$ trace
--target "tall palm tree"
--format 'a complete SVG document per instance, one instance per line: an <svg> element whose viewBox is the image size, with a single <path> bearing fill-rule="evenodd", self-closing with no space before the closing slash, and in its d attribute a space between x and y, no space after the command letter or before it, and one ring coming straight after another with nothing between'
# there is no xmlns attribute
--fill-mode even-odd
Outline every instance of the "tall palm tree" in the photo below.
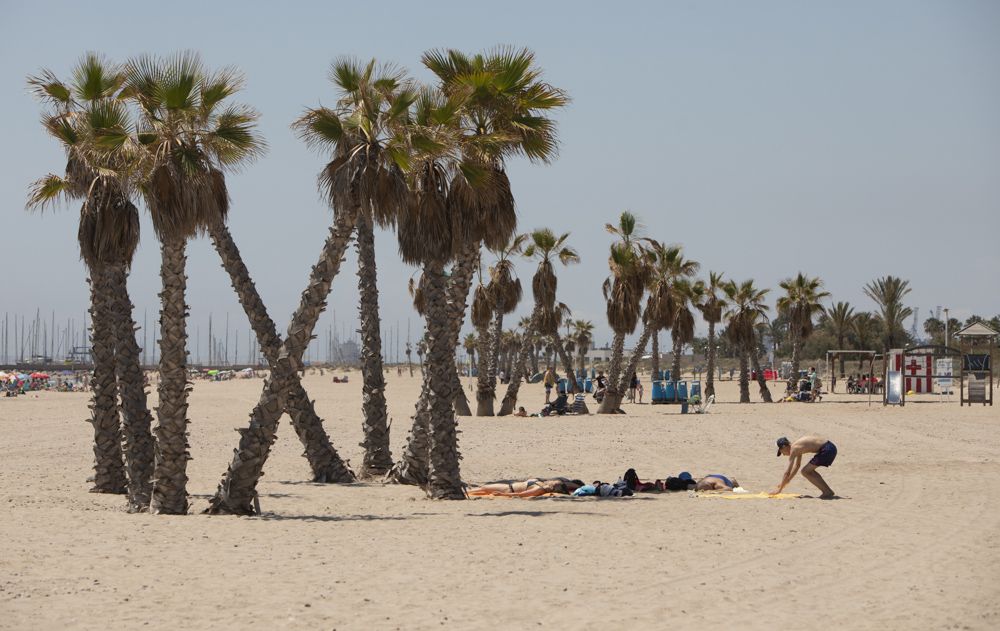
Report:
<svg viewBox="0 0 1000 631"><path fill-rule="evenodd" d="M663 244L649 239L647 249L649 273L647 279L648 296L643 314L644 327L627 366L621 375L618 385L618 392L624 393L631 377L635 373L648 341L655 338L655 333L664 329L670 329L674 340L675 360L679 365L679 350L676 345L687 343L693 337L694 329L693 317L686 306L692 298L692 289L687 279L696 273L698 264L685 258L681 246ZM676 376L678 369L675 365L674 370Z"/></svg>
<svg viewBox="0 0 1000 631"><path fill-rule="evenodd" d="M455 175L449 187L448 203L456 208L453 234L459 246L452 272L449 293L453 334L456 341L462 322L481 243L495 250L501 248L514 234L516 227L514 201L506 171L506 161L512 157L523 156L533 162L548 163L556 156L558 143L555 123L549 116L550 112L566 105L569 100L563 91L544 82L531 50L500 47L482 54L469 55L453 49L427 51L422 57L423 64L436 75L440 92L453 103L453 107L439 109L439 115L454 119L462 161L488 168L489 177L469 179L470 171L465 168L454 169ZM462 216L476 217L475 221L463 221Z"/></svg>
<svg viewBox="0 0 1000 631"><path fill-rule="evenodd" d="M483 387L489 371L489 354L493 343L491 338L498 335L491 334L490 327L493 317L493 304L487 286L480 281L474 291L471 312L471 321L477 332L479 347L478 369L477 380L479 388ZM477 388L477 400L480 395Z"/></svg>
<svg viewBox="0 0 1000 631"><path fill-rule="evenodd" d="M146 510L150 501L154 446L134 323L126 280L139 239L138 213L128 196L134 188L139 156L132 138L132 123L118 96L123 80L121 68L92 53L85 55L73 70L71 83L61 82L50 70L28 80L39 99L54 109L43 116L44 129L61 143L68 159L65 176L50 174L33 185L28 204L30 208L42 208L61 197L82 200L78 233L81 257L88 269L91 290L92 350L95 363L91 422L95 431L95 492L127 493L130 511ZM121 394L121 424L116 398Z"/></svg>
<svg viewBox="0 0 1000 631"><path fill-rule="evenodd" d="M869 312L859 312L855 314L852 322L851 331L854 339L855 347L860 350L872 350L877 343L880 336L880 325L878 319ZM862 371L864 364L864 359L862 356L858 363L858 369Z"/></svg>
<svg viewBox="0 0 1000 631"><path fill-rule="evenodd" d="M910 292L909 281L889 275L885 277L876 279L867 284L864 289L865 294L878 304L880 310L879 319L882 329L882 339L883 351L898 347L904 342L906 334L903 321L912 315L912 309L903 305L903 300Z"/></svg>
<svg viewBox="0 0 1000 631"><path fill-rule="evenodd" d="M577 319L572 322L573 331L572 335L577 355L577 371L581 374L586 374L586 355L593 343L593 335L594 327L593 323L587 320Z"/></svg>
<svg viewBox="0 0 1000 631"><path fill-rule="evenodd" d="M755 328L758 323L766 320L768 308L764 303L764 299L769 290L756 288L751 279L738 284L731 279L722 286L728 305L724 314L727 324L725 332L730 341L739 350L740 368L740 403L749 403L749 363L751 354L756 352L756 335Z"/></svg>
<svg viewBox="0 0 1000 631"><path fill-rule="evenodd" d="M560 90L541 80L541 72L534 64L534 54L526 49L499 48L487 53L470 56L456 50L431 50L422 55L422 63L438 77L437 88L447 105L424 109L434 113L419 124L425 128L446 128L451 136L444 144L458 150L450 156L439 155L434 161L454 174L447 186L447 204L452 222L451 231L457 250L448 288L449 315L452 346L457 345L473 274L479 259L480 242L497 249L513 236L516 229L514 202L505 166L510 157L523 156L534 162L547 163L555 157L557 148L556 125L547 113L568 103L568 97ZM392 481L417 483L420 474L404 475L400 469L417 470L426 462L423 447L408 440L404 458L409 462L396 468L386 477ZM416 136L424 145L421 150L442 153L425 132ZM427 423L427 417L418 413L414 419L413 437L424 433L415 425ZM457 374L452 376L452 395L464 395ZM430 397L429 384L421 392L421 400ZM467 402L462 412L467 413Z"/></svg>
<svg viewBox="0 0 1000 631"><path fill-rule="evenodd" d="M408 202L408 193L402 169L407 163L399 129L408 122L410 108L417 95L404 76L391 67L380 67L373 63L363 66L350 60L337 60L332 68L335 81L343 82L345 90L357 87L358 99L338 105L337 109L321 108L307 110L294 126L309 144L331 150L333 157L320 174L320 184L335 210L334 222L317 263L312 269L307 287L292 318L275 367L251 416L250 427L241 431L240 445L208 509L212 513L252 514L255 489L274 439L277 422L294 378L317 321L325 306L333 279L338 272L359 214L363 208L377 208L380 215L397 218Z"/></svg>
<svg viewBox="0 0 1000 631"><path fill-rule="evenodd" d="M527 236L523 234L514 237L502 247L493 251L498 259L489 269L489 283L486 288L490 297L493 311L489 348L487 357L488 365L488 373L480 375L477 391L477 416L493 416L494 412L493 407L496 396L496 381L500 350L501 335L504 316L514 311L522 298L522 287L514 268L513 257L522 253Z"/></svg>
<svg viewBox="0 0 1000 631"><path fill-rule="evenodd" d="M681 375L681 358L684 346L688 344L694 339L695 325L691 306L698 303L704 291L702 282L698 281L694 283L685 278L677 278L673 284L673 291L675 295L676 312L671 333L673 359L671 370L671 379L679 379Z"/></svg>
<svg viewBox="0 0 1000 631"><path fill-rule="evenodd" d="M469 363L470 367L476 363L476 351L480 344L479 340L474 332L466 335L463 341L463 346L469 358Z"/></svg>
<svg viewBox="0 0 1000 631"><path fill-rule="evenodd" d="M855 315L853 307L852 308L848 302L840 301L829 308L823 309L827 317L827 325L834 337L836 338L837 348L842 350L846 350L846 340L851 331ZM845 360L842 354L839 358L839 368L841 377L845 377Z"/></svg>
<svg viewBox="0 0 1000 631"><path fill-rule="evenodd" d="M579 261L579 256L574 249L565 245L570 233L557 236L548 227L530 232L530 242L523 252L526 258L538 260L538 266L532 280L532 290L534 301L534 308L520 353L521 360L516 363L505 395L498 414L502 416L513 413L523 376L523 365L527 362L531 347L530 334L537 334L541 337L554 337L553 350L562 349L562 344L558 341L558 328L561 323L563 312L556 305L557 278L553 266L553 260L568 265ZM568 377L575 382L573 375L569 373ZM560 355L565 356L564 347Z"/></svg>
<svg viewBox="0 0 1000 631"><path fill-rule="evenodd" d="M605 280L602 289L607 305L607 317L614 334L612 345L612 356L609 363L608 386L598 410L599 414L617 413L624 393L620 387L623 371L624 338L634 332L641 314L641 303L650 273L650 256L644 246L645 239L640 236L640 227L636 218L632 213L625 211L620 215L617 225L606 224L606 230L619 239L610 246L609 267L612 276Z"/></svg>
<svg viewBox="0 0 1000 631"><path fill-rule="evenodd" d="M799 272L795 278L786 279L780 283L780 287L785 291L785 295L779 297L776 305L779 313L787 317L789 322L789 332L792 343L792 374L797 377L799 373L800 357L802 342L810 337L814 328L813 318L815 314L822 309L821 300L830 296L828 292L821 290L823 283L818 277L811 278Z"/></svg>
<svg viewBox="0 0 1000 631"><path fill-rule="evenodd" d="M704 292L701 300L696 306L701 311L703 319L708 323L708 339L705 398L714 395L714 376L717 352L716 343L716 326L722 319L723 312L727 305L722 288L724 284L723 275L717 272L710 271L708 281L704 286Z"/></svg>
<svg viewBox="0 0 1000 631"><path fill-rule="evenodd" d="M374 237L374 226L391 227L404 204L377 205L365 202L364 182L353 183L345 177L334 177L323 185L328 186L335 214L348 205L357 209L356 227L357 233L359 309L361 344L363 438L364 456L359 474L364 477L383 476L393 464L390 450L382 356ZM410 94L404 72L391 66L379 67L373 58L366 65L348 57L334 61L330 77L340 93L336 111L320 114L312 109L296 123L308 141L329 142L328 138L314 126L320 119L335 120L337 113L348 118L377 102L385 108L382 135L378 136L361 124L358 128L353 150L366 153L366 168L381 174L373 183L388 188L397 199L405 196L405 176L397 161L404 158L397 146L401 141L398 126L388 121L403 118L415 95L399 98L400 87Z"/></svg>
<svg viewBox="0 0 1000 631"><path fill-rule="evenodd" d="M173 71L168 67L157 66L154 60L133 62L130 91L152 120L145 135L146 142L156 153L171 142L177 128L183 129L187 153L191 159L190 179L197 177L208 183L199 189L199 194L214 197L218 212L209 221L207 231L245 311L263 354L273 372L277 363L282 341L254 284L227 225L229 202L224 171L238 169L259 156L266 146L256 130L257 113L249 107L231 103L228 99L242 88L244 78L234 69L229 68L210 74L194 57L192 63L195 98L190 98L170 110L174 125L166 125L156 122L161 113L156 91L162 87L162 75ZM356 478L333 447L310 398L303 388L296 373L287 377L289 386L282 395L293 426L303 445L316 482L351 482ZM273 409L272 414L280 414L282 409ZM153 104L152 110L146 110L146 104ZM275 420L258 419L261 423Z"/></svg>

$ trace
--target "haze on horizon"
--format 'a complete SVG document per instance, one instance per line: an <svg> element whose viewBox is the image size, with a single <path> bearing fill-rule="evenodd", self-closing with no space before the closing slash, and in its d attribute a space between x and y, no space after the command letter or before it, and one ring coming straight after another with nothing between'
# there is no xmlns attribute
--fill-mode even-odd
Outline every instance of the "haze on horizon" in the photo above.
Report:
<svg viewBox="0 0 1000 631"><path fill-rule="evenodd" d="M611 339L599 285L608 274L606 224L627 208L642 218L648 237L684 245L687 256L736 280L752 278L775 295L778 282L800 271L821 277L835 300L848 300L859 310L875 310L861 288L873 278L891 274L911 280L908 302L924 321L939 304L959 319L1000 314L1000 176L1000 4L989 2L846 2L826 5L783 2L736 4L678 2L622 8L595 2L487 5L451 2L425 6L402 2L340 7L317 3L284 11L268 3L229 4L177 2L169 12L155 5L107 2L99 10L77 3L20 4L0 3L0 108L4 142L0 156L1 248L5 276L0 315L5 313L81 320L88 303L86 276L76 245L77 207L64 206L41 215L24 212L28 183L48 172L62 172L64 155L38 124L41 108L25 87L25 77L46 66L61 76L89 49L121 61L132 55L196 49L209 67L236 65L246 74L247 88L235 99L260 109L269 153L230 181L231 229L272 316L283 331L325 237L332 215L317 193L315 176L327 158L306 148L288 127L302 109L337 98L326 76L331 61L341 54L398 63L420 80L431 81L418 58L428 48L484 49L503 43L533 49L548 81L568 91L574 102L558 115L562 155L550 166L513 162L509 170L523 231L546 226L567 233L583 261L559 271L559 299L597 325L596 344ZM247 336L247 321L207 238L188 246L191 345L199 327L203 345L209 313ZM399 262L394 235L381 230L376 240L383 323L419 339L422 323L411 306L405 285L415 270ZM137 320L158 314L159 247L146 218L130 284ZM356 265L350 257L337 279L317 334L325 334L336 315L339 330L356 329ZM533 263L519 263L521 279L530 279ZM526 297L513 321L530 310L530 290Z"/></svg>

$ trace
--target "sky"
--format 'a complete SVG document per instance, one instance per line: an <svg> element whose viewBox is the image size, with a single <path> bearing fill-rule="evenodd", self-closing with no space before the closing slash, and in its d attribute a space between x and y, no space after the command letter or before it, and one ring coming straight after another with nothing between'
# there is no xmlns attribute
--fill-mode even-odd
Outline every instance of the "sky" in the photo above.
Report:
<svg viewBox="0 0 1000 631"><path fill-rule="evenodd" d="M283 331L320 251L332 215L316 190L316 175L327 159L298 140L288 126L307 107L332 103L337 95L326 77L332 60L345 55L396 63L427 83L433 79L418 63L422 51L441 47L473 52L504 44L531 48L550 83L567 91L573 102L559 114L560 156L549 166L516 161L508 165L522 232L545 226L569 234L582 262L560 272L559 297L579 317L596 323L598 345L610 340L601 290L611 238L603 227L627 208L639 217L648 237L683 245L687 256L736 280L751 278L776 296L778 282L801 271L821 278L834 300L847 300L859 310L875 309L862 290L867 281L890 274L909 279L921 323L936 306L948 307L953 317L1000 314L1000 3L988 1L699 2L460 2L299 3L248 2L1 2L0 22L0 255L6 268L0 312L80 322L88 303L86 276L76 245L77 206L30 214L23 207L30 182L65 165L60 148L38 126L41 108L26 88L25 77L47 67L64 77L84 52L97 51L121 62L134 55L197 50L208 67L237 66L246 74L246 88L237 98L262 112L260 130L271 147L262 159L228 178L232 204L230 228L272 316ZM248 324L209 241L202 237L188 246L191 353L205 357L209 313L218 328L227 316L245 354ZM422 324L410 304L405 285L416 270L399 262L393 233L376 234L381 312L384 326L418 339ZM158 310L159 252L148 218L143 218L143 236L129 283L138 321L154 322ZM357 327L357 278L353 253L342 268L316 332L325 337L336 316L337 330L349 334ZM528 281L534 266L524 260L517 270ZM531 310L528 296L513 319Z"/></svg>

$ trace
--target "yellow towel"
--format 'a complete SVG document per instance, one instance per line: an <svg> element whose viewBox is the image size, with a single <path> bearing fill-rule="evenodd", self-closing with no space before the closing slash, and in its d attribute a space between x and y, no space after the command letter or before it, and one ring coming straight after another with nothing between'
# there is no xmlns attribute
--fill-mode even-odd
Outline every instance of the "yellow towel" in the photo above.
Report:
<svg viewBox="0 0 1000 631"><path fill-rule="evenodd" d="M782 493L775 495L771 495L762 492L758 493L741 493L722 492L718 493L698 493L697 497L736 499L795 499L803 496L796 494Z"/></svg>

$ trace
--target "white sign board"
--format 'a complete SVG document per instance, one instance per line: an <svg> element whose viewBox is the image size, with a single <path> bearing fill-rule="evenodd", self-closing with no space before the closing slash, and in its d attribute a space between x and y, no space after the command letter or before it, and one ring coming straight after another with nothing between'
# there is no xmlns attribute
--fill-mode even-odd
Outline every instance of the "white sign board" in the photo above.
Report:
<svg viewBox="0 0 1000 631"><path fill-rule="evenodd" d="M953 364L952 359L948 358L936 360L935 373L938 375L936 380L938 388L949 389L953 387Z"/></svg>

